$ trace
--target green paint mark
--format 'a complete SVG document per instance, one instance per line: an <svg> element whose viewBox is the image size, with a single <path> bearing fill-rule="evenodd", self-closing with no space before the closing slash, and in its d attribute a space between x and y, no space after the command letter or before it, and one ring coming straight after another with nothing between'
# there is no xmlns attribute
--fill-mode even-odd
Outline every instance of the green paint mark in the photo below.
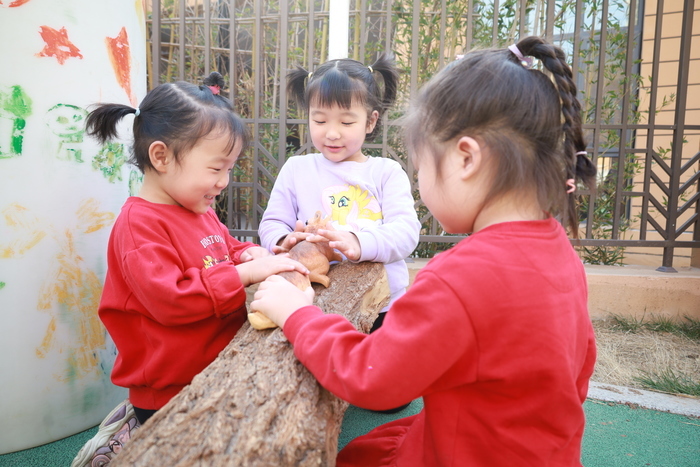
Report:
<svg viewBox="0 0 700 467"><path fill-rule="evenodd" d="M6 283L4 282L0 282L0 290L5 287Z"/></svg>
<svg viewBox="0 0 700 467"><path fill-rule="evenodd" d="M122 180L121 170L123 165L126 163L126 158L124 154L124 145L120 143L107 143L98 153L94 158L92 165L93 169L101 171L106 179L111 183Z"/></svg>
<svg viewBox="0 0 700 467"><path fill-rule="evenodd" d="M143 183L143 174L137 171L130 171L129 184L129 196L135 196L138 194Z"/></svg>
<svg viewBox="0 0 700 467"><path fill-rule="evenodd" d="M82 163L82 144L85 131L84 126L88 112L84 109L77 106L66 104L57 104L48 111L46 118L46 124L55 135L59 137L59 145L57 157L62 160L72 161Z"/></svg>
<svg viewBox="0 0 700 467"><path fill-rule="evenodd" d="M32 101L20 86L11 86L8 93L0 91L0 159L20 156L22 153L24 131L26 124L26 118L31 115L32 107Z"/></svg>

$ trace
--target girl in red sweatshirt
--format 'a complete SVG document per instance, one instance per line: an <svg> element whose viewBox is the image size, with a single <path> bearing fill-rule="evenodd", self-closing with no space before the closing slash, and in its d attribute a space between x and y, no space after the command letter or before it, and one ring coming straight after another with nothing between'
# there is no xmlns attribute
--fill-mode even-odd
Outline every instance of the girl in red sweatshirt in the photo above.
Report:
<svg viewBox="0 0 700 467"><path fill-rule="evenodd" d="M423 397L424 408L419 414L386 424L350 442L338 455L338 466L579 466L584 422L583 406L595 360L595 340L587 309L586 273L558 218L577 236L573 193L577 179L590 184L596 172L586 155L575 83L562 51L537 37L528 37L510 48L473 51L435 75L422 90L405 121L406 139L419 180L421 198L447 232L472 234L428 263L407 293L394 303L381 329L367 336L356 331L346 319L311 306L314 291L302 292L276 275L261 283L253 305L282 327L300 360L329 391L359 407L380 410ZM532 58L538 59L551 76L531 67Z"/></svg>
<svg viewBox="0 0 700 467"><path fill-rule="evenodd" d="M138 108L117 104L101 104L87 116L87 131L102 143L117 135L117 123L125 116L134 114L132 162L143 172L143 184L138 195L127 199L113 227L108 244L108 268L98 313L118 350L112 374L113 383L129 389L129 399L112 411L101 425L96 435L82 448L72 466L102 465L110 460L130 437L129 432L143 423L162 407L218 356L247 319L245 287L276 273L293 270L309 273L304 266L285 255L273 256L265 249L249 242L241 242L232 237L212 209L217 196L228 186L231 169L249 141L245 125L234 112L230 102L218 94L220 85L199 86L183 82L161 84L148 93Z"/></svg>

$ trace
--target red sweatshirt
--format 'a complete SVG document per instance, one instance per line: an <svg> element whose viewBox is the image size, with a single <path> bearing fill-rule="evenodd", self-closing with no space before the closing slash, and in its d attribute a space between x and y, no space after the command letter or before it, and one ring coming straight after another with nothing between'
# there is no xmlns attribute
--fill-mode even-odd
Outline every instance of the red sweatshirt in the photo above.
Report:
<svg viewBox="0 0 700 467"><path fill-rule="evenodd" d="M159 409L165 404L217 357L219 353L230 341L246 319L245 291L234 264L240 264L240 253L255 244L239 242L231 236L212 210L201 216L178 206L152 203L132 196L126 202L111 232L108 249L108 269L99 309L100 317L116 345L118 352L112 374L114 384L128 388L131 404L144 409Z"/></svg>
<svg viewBox="0 0 700 467"><path fill-rule="evenodd" d="M542 221L500 223L486 228L435 257L418 275L410 290L394 304L382 327L370 336L356 332L347 320L337 315L325 315L317 307L305 307L292 314L283 327L299 359L326 389L355 405L375 410L392 408L422 396L425 408L418 414L383 426L351 442L338 456L338 465L455 466L580 466L580 451L584 425L583 405L595 359L595 340L587 309L587 286L584 268L559 223L552 218Z"/></svg>

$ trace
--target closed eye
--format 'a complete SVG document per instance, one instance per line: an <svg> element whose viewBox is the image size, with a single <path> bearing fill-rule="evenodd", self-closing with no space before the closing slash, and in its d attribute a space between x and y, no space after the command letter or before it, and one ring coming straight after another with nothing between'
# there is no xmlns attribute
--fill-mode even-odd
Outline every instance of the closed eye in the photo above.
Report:
<svg viewBox="0 0 700 467"><path fill-rule="evenodd" d="M323 124L327 122L323 121L314 120L315 125L316 124L320 124L318 125Z"/></svg>

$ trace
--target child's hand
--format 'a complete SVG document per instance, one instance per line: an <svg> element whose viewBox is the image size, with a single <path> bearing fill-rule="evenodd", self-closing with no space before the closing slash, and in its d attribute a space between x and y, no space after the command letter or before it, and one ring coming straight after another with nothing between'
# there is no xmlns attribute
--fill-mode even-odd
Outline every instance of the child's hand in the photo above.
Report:
<svg viewBox="0 0 700 467"><path fill-rule="evenodd" d="M279 276L271 276L260 284L254 296L254 301L250 303L250 308L263 313L267 317L282 329L288 317L300 308L313 304L314 292L312 287L308 287L305 291L302 291L288 281Z"/></svg>
<svg viewBox="0 0 700 467"><path fill-rule="evenodd" d="M360 259L361 255L361 247L358 239L352 232L332 230L319 230L317 235L312 236L306 239L311 243L327 241L329 242L329 246L339 251L352 261L356 261Z"/></svg>
<svg viewBox="0 0 700 467"><path fill-rule="evenodd" d="M240 256L240 262L247 262L256 259L262 258L267 256L271 256L271 253L267 249L260 247L252 247L243 251Z"/></svg>
<svg viewBox="0 0 700 467"><path fill-rule="evenodd" d="M274 256L271 255L256 259L237 265L236 267L244 287L260 282L272 275L288 271L296 271L308 275L309 271L303 264L291 259L287 254Z"/></svg>
<svg viewBox="0 0 700 467"><path fill-rule="evenodd" d="M277 245L272 247L272 252L276 254L285 253L289 251L293 246L302 241L306 239L310 234L305 232L305 226L303 222L297 219L295 227L295 230L291 232L280 241Z"/></svg>

